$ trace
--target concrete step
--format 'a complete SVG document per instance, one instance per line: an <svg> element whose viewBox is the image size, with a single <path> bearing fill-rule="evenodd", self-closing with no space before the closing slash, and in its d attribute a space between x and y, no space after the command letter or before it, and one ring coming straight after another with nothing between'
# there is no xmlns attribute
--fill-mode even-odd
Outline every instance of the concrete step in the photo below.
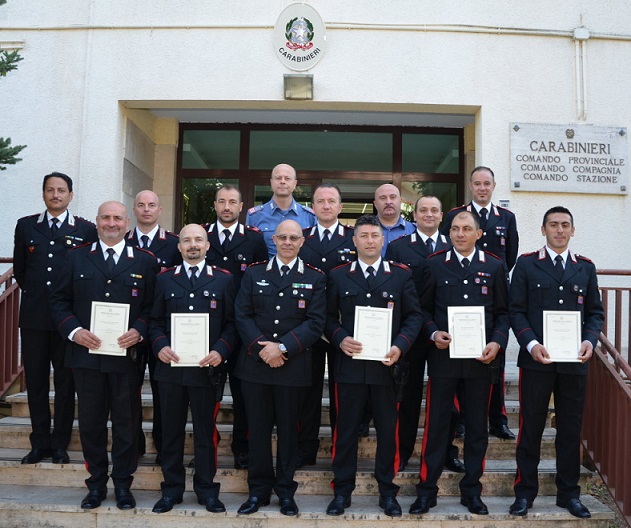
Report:
<svg viewBox="0 0 631 528"><path fill-rule="evenodd" d="M12 415L18 417L29 417L27 395L26 391L7 396L6 401L11 404ZM217 418L217 423L232 423L233 419L233 403L232 396L228 394L224 396ZM506 400L505 404L508 420L508 426L517 430L519 422L519 401L515 400ZM141 396L143 413L143 420L149 421L153 419L153 404L151 392L143 392ZM329 415L329 405L330 401L328 397L323 397L322 404L321 423L324 425L330 424ZM425 419L425 406L423 402L419 424L421 427ZM54 414L53 404L54 392L49 392L51 415ZM551 406L549 414L547 426L551 426L550 425L554 410ZM189 422L191 419L189 412Z"/></svg>
<svg viewBox="0 0 631 528"><path fill-rule="evenodd" d="M87 491L83 487L61 488L36 486L0 485L0 528L62 527L69 528L182 528L194 527L243 528L317 528L339 526L358 528L390 527L394 524L416 527L421 523L426 528L494 528L521 528L532 525L555 528L576 528L577 522L586 528L606 528L615 517L607 507L591 496L584 496L580 498L591 511L592 519L578 521L565 510L556 507L552 497L539 497L526 518L513 517L506 512L513 498L487 495L483 498L491 513L485 516L472 515L460 504L458 497L439 497L438 505L423 516L412 516L407 513L413 497L401 497L400 502L404 513L400 519L389 518L378 508L376 496L353 496L351 507L340 517L327 516L324 511L331 498L330 492L320 495L303 495L299 492L295 497L301 513L295 517L285 517L279 513L277 500L248 517L235 513L247 496L222 491L220 497L227 507L226 513L216 514L209 513L198 504L193 494L186 494L183 502L170 512L158 515L150 512L159 496L158 492L133 490L138 505L134 510L121 511L116 508L112 490L101 507L90 511L81 511L80 502Z"/></svg>
<svg viewBox="0 0 631 528"><path fill-rule="evenodd" d="M24 451L0 449L0 484L27 485L38 485L44 482L52 487L75 487L82 484L88 474L85 468L81 452L70 451L71 463L62 465L54 464L49 460L33 465L22 465L19 461ZM516 466L513 460L487 460L485 473L482 479L485 494L499 496L512 497ZM298 484L298 495L326 495L331 493L330 481L334 478L329 459L318 459L317 464L297 471L295 477ZM232 457L220 457L216 481L221 483L221 489L226 492L247 494L247 470L234 470ZM159 491L162 478L161 468L154 464L153 456L140 459L140 464L134 476L134 489ZM374 460L364 459L359 461L354 495L375 495ZM417 461L395 476L395 481L401 488L400 495L413 497L419 478L419 465ZM555 465L553 461L545 460L540 463L540 495L552 495L556 494L555 477ZM459 482L463 475L444 470L439 482L440 494L446 496L459 496ZM598 475L582 467L580 484L585 490L587 483L600 481ZM194 469L187 467L192 456L186 455L185 460L187 479L187 490L191 491Z"/></svg>
<svg viewBox="0 0 631 528"><path fill-rule="evenodd" d="M10 448L21 449L27 452L30 448L29 436L31 431L30 420L24 417L7 417L0 420L0 448ZM490 436L487 457L491 459L515 459L515 441L503 440ZM371 429L369 437L359 439L358 454L359 458L374 458L376 449L376 430ZM217 428L220 434L219 455L228 456L232 454L230 447L232 439L232 424L218 424ZM332 437L330 427L323 425L320 429L320 443L318 457L326 458L331 456L332 444ZM555 457L555 429L547 428L544 432L541 450L542 459ZM143 422L143 428L145 433L147 454L151 454L156 452L151 431L153 425L149 422ZM192 454L193 438L193 427L189 421L186 428L185 450L186 454ZM69 450L81 451L77 420L75 422ZM421 449L421 444L424 430L419 427L414 453L411 459L418 459ZM461 457L463 452L463 439L458 439L454 442L460 449Z"/></svg>

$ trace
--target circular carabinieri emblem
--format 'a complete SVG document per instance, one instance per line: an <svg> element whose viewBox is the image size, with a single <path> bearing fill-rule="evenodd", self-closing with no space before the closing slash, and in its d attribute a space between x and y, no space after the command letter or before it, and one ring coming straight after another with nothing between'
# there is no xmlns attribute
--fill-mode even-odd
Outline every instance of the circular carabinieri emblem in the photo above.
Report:
<svg viewBox="0 0 631 528"><path fill-rule="evenodd" d="M274 41L275 52L281 62L289 68L295 71L304 71L313 67L321 58L324 51L326 36L326 29L318 12L310 5L303 3L294 3L285 8L279 17L275 26Z"/></svg>

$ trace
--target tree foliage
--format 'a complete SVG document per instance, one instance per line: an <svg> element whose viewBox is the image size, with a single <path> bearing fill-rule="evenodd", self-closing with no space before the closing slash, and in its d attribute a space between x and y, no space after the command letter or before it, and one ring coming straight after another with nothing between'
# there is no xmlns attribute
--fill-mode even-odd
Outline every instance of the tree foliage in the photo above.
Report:
<svg viewBox="0 0 631 528"><path fill-rule="evenodd" d="M12 165L22 160L16 156L27 146L21 145L11 146L11 139L0 137L0 171L6 170L6 165ZM0 54L0 78L6 77L7 73L17 69L17 63L24 59L19 54L17 50L11 51L4 50ZM0 5L6 3L6 0L0 0Z"/></svg>

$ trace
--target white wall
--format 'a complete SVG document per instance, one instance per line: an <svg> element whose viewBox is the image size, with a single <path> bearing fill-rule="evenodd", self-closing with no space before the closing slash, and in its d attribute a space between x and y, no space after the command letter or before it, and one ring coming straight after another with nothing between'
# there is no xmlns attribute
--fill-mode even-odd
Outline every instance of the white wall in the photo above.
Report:
<svg viewBox="0 0 631 528"><path fill-rule="evenodd" d="M0 136L11 136L15 144L28 144L23 161L0 174L0 184L11 197L0 209L0 255L10 255L16 218L42 210L40 189L42 176L52 170L67 172L76 180L76 196L72 210L92 219L99 203L107 198L126 199L133 186L123 182L124 157L131 145L120 101L174 102L172 106L220 101L254 101L265 107L268 102L282 102L282 75L288 72L272 53L272 29L280 12L290 2L255 0L237 2L152 0L77 0L58 3L10 0L0 11L0 41L24 41L19 69L0 81ZM544 210L560 203L572 209L578 226L573 248L593 258L600 268L623 268L631 255L627 244L610 251L611 227L630 217L629 197L511 192L509 184L509 122L579 123L576 108L575 46L568 36L540 36L461 32L462 26L483 26L569 33L582 24L594 35L631 35L631 7L627 1L435 2L415 0L347 2L311 1L328 25L326 54L314 70L316 103L375 103L386 112L391 104L436 105L454 109L464 105L480 109L476 115L476 163L492 166L498 178L496 198L509 199L518 219L524 252L542 245L539 227ZM627 86L631 63L631 41L591 38L587 45L587 124L628 127L631 117ZM408 25L410 30L382 27L389 24ZM445 25L445 32L432 31L435 24ZM359 24L382 25L372 29L358 28ZM139 159L150 159L145 150Z"/></svg>

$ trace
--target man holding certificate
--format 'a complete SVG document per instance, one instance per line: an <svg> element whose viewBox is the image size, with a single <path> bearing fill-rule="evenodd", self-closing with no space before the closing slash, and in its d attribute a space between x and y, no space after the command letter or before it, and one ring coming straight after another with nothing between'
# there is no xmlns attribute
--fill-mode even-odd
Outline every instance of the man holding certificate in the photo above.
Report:
<svg viewBox="0 0 631 528"><path fill-rule="evenodd" d="M140 388L136 368L136 346L146 335L158 266L155 257L147 251L125 245L124 236L130 222L126 208L122 203L112 201L101 204L95 221L100 241L78 247L68 253L63 272L55 283L51 299L51 313L61 335L72 342L67 344L65 365L73 370L79 406L79 429L86 466L90 476L86 481L89 492L80 505L85 509L98 508L107 495L108 467L108 417L112 423L112 479L114 483L117 508L130 509L135 507L135 500L130 490L137 464L138 421L140 416L138 392Z"/></svg>
<svg viewBox="0 0 631 528"><path fill-rule="evenodd" d="M552 393L556 412L556 465L557 505L580 519L592 516L580 500L580 436L588 370L587 364L598 341L604 319L595 266L589 259L575 254L568 249L569 243L575 232L572 213L564 207L556 206L545 212L541 232L546 238L546 245L538 251L522 255L518 260L513 273L510 298L510 315L511 325L520 345L518 364L520 368L520 428L516 454L517 472L514 489L516 499L508 511L513 515L521 516L526 515L538 493L538 466L540 458L540 446Z"/></svg>
<svg viewBox="0 0 631 528"><path fill-rule="evenodd" d="M428 368L429 380L426 399L426 415L419 481L416 487L418 498L410 507L410 514L425 514L436 504L438 489L437 483L442 471L446 453L452 405L459 383L463 383L467 404L467 411L464 416L466 431L464 447L465 473L460 482L461 503L473 514L488 515L488 509L481 499L482 486L481 481L488 442L487 420L492 378L489 365L508 341L508 280L504 265L498 257L476 248L476 242L482 235L477 216L466 210L454 216L449 235L454 248L438 252L428 257L421 294L421 303L425 320L423 335L434 342L428 356Z"/></svg>
<svg viewBox="0 0 631 528"><path fill-rule="evenodd" d="M299 509L294 499L297 483L293 479L296 467L298 444L299 402L302 391L311 384L311 347L323 333L325 318L325 275L298 258L299 251L304 242L302 228L294 220L285 220L277 226L273 239L277 253L271 260L248 267L242 279L235 307L237 327L243 343L234 373L241 379L250 434L249 439L248 481L249 497L238 510L239 514L251 514L270 502L270 496L273 489L279 498L281 515L296 516ZM275 472L272 454L272 431L275 424L278 435Z"/></svg>
<svg viewBox="0 0 631 528"><path fill-rule="evenodd" d="M378 441L375 470L379 491L379 505L388 516L402 516L402 510L396 498L399 487L392 482L399 465L396 433L398 420L397 391L391 369L410 348L417 337L422 321L418 297L411 272L405 265L383 261L381 255L384 238L382 228L376 216L366 215L357 219L353 240L357 250L357 261L332 269L327 284L327 321L325 334L337 351L334 358L335 394L338 412L334 433L332 463L334 474L333 487L335 496L326 509L328 515L342 515L351 502L351 495L355 488L357 465L358 434L366 402L371 402Z"/></svg>
<svg viewBox="0 0 631 528"><path fill-rule="evenodd" d="M199 503L205 505L207 510L214 513L225 512L225 507L218 497L220 485L213 481L216 471L216 454L218 438L215 425L215 418L219 409L215 388L214 369L219 368L233 351L236 339L236 330L234 324L234 306L235 294L233 277L228 271L204 263L209 246L205 229L197 224L189 224L181 230L178 245L184 264L166 270L158 276L149 332L152 347L158 361L154 376L158 384L162 406L163 437L162 468L164 480L161 485L162 497L152 509L157 513L165 513L181 502L185 487L185 469L183 464L185 433L189 403L191 409L194 437L195 471L192 484Z"/></svg>

